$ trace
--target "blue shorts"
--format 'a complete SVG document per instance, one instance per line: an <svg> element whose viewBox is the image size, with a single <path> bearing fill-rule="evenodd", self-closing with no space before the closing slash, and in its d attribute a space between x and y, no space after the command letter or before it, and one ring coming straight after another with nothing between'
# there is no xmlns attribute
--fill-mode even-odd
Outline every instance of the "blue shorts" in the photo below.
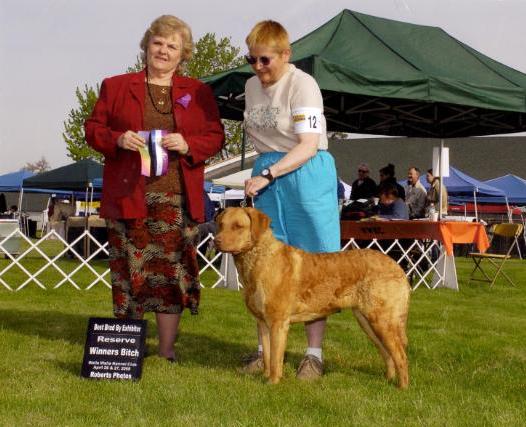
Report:
<svg viewBox="0 0 526 427"><path fill-rule="evenodd" d="M262 190L254 200L255 207L271 217L271 228L275 237L285 243L309 252L335 252L340 250L340 233L339 212L337 196L337 177L334 159L327 151L318 151L317 155L312 158L298 169L278 178ZM281 159L287 153L275 152L261 154L256 160L253 169L252 176L259 175L262 169L267 168Z"/></svg>

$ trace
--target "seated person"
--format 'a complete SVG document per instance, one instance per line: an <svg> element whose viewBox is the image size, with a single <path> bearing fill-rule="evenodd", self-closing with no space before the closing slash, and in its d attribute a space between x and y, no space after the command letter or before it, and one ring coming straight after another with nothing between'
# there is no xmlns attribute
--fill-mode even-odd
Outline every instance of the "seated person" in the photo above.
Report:
<svg viewBox="0 0 526 427"><path fill-rule="evenodd" d="M409 215L408 208L406 204L399 196L398 190L396 186L392 184L385 184L380 188L378 210L377 215L374 219L402 219L409 220Z"/></svg>
<svg viewBox="0 0 526 427"><path fill-rule="evenodd" d="M403 187L398 183L395 174L395 166L390 163L384 167L379 170L380 182L378 186L378 193L380 193L382 187L389 184L392 184L396 186L398 192L398 196L405 201L406 196L405 195L405 191Z"/></svg>
<svg viewBox="0 0 526 427"><path fill-rule="evenodd" d="M406 196L405 201L408 207L410 219L424 218L425 214L426 196L427 195L426 190L420 181L420 171L416 166L411 166L408 171L407 185L405 188L405 192Z"/></svg>
<svg viewBox="0 0 526 427"><path fill-rule="evenodd" d="M7 211L7 205L6 198L4 194L5 193L0 193L0 214L2 214Z"/></svg>
<svg viewBox="0 0 526 427"><path fill-rule="evenodd" d="M376 197L377 191L377 187L375 181L369 177L370 169L366 163L363 163L358 166L358 178L352 183L351 196L351 200L370 199Z"/></svg>
<svg viewBox="0 0 526 427"><path fill-rule="evenodd" d="M18 214L18 206L14 205L13 205L9 207L8 214L10 218L16 219Z"/></svg>
<svg viewBox="0 0 526 427"><path fill-rule="evenodd" d="M206 238L209 233L214 234L216 233L216 225L214 220L215 214L215 207L207 192L203 191L204 202L205 206L205 222L198 224L199 236L199 240L200 242Z"/></svg>
<svg viewBox="0 0 526 427"><path fill-rule="evenodd" d="M342 182L338 176L337 181L337 196L338 200L344 200L345 198L345 188Z"/></svg>

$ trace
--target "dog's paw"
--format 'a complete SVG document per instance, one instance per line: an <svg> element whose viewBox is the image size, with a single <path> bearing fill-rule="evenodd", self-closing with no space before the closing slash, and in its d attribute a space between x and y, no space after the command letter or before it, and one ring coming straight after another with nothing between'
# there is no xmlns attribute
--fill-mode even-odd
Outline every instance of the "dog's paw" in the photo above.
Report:
<svg viewBox="0 0 526 427"><path fill-rule="evenodd" d="M268 382L266 383L271 384L278 384L280 382L280 378L278 377L269 377Z"/></svg>

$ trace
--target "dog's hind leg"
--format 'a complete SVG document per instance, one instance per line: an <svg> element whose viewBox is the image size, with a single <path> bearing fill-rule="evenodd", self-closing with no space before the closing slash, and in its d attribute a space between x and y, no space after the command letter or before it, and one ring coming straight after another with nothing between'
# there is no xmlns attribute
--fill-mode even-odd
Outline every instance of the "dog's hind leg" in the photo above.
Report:
<svg viewBox="0 0 526 427"><path fill-rule="evenodd" d="M369 321L371 327L387 351L388 351L394 362L398 376L398 386L403 389L407 388L409 383L407 355L405 349L407 340L404 329L406 328L403 322L395 322L387 316L381 316L373 321Z"/></svg>
<svg viewBox="0 0 526 427"><path fill-rule="evenodd" d="M366 334L379 350L380 354L384 361L386 366L386 378L389 380L393 380L396 375L395 365L389 351L385 347L382 342L376 334L366 317L356 308L353 308L352 310L359 324Z"/></svg>
<svg viewBox="0 0 526 427"><path fill-rule="evenodd" d="M289 320L283 321L275 321L270 326L270 375L269 382L273 384L278 384L283 374L283 363L289 328Z"/></svg>

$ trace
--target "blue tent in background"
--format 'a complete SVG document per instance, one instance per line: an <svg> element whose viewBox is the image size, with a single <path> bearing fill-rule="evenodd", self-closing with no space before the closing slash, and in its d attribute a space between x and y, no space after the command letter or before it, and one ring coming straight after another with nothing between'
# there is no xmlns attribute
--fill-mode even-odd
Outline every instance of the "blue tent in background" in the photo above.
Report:
<svg viewBox="0 0 526 427"><path fill-rule="evenodd" d="M487 196L501 198L505 198L506 193L502 190L484 182L476 179L467 175L454 167L450 166L450 172L449 177L443 177L443 182L446 187L449 196L453 196L464 197L473 199L475 192L478 199L481 196ZM420 181L427 190L431 186L427 182L424 174L420 177ZM400 181L400 185L405 185L406 181Z"/></svg>
<svg viewBox="0 0 526 427"><path fill-rule="evenodd" d="M95 178L92 180L92 184L93 188L98 189L102 189L103 183L103 178L101 177L97 178Z"/></svg>
<svg viewBox="0 0 526 427"><path fill-rule="evenodd" d="M204 184L204 190L208 193L216 193L218 194L225 193L226 189L226 187L222 185L215 185L211 182L209 181L205 181Z"/></svg>
<svg viewBox="0 0 526 427"><path fill-rule="evenodd" d="M500 189L505 192L509 203L522 205L526 204L526 180L515 175L511 174L507 174L507 175L489 180L483 182L487 184Z"/></svg>
<svg viewBox="0 0 526 427"><path fill-rule="evenodd" d="M449 177L443 177L443 182L446 187L448 194L448 202L451 204L464 204L472 201L475 205L475 215L478 219L477 206L477 202L484 202L503 203L508 204L506 193L500 189L478 180L464 173L452 166L449 166ZM424 174L420 177L420 181L427 190L431 186L427 182ZM401 186L407 182L400 181Z"/></svg>
<svg viewBox="0 0 526 427"><path fill-rule="evenodd" d="M0 192L4 191L7 192L17 192L21 190L23 184L23 180L30 177L34 175L34 173L30 171L24 170L19 171L6 174L0 176Z"/></svg>

